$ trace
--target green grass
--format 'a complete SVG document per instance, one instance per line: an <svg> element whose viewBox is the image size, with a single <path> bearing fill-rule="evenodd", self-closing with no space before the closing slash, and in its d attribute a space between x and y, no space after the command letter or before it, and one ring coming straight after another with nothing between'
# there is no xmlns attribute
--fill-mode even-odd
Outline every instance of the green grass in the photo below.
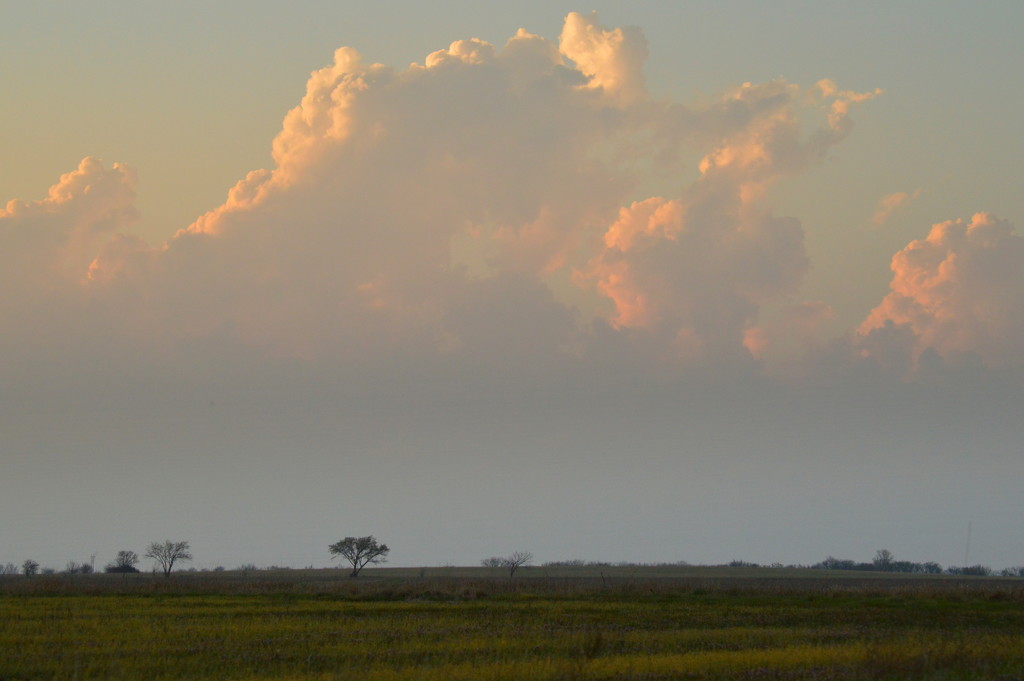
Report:
<svg viewBox="0 0 1024 681"><path fill-rule="evenodd" d="M668 574L652 569L600 575L543 572L539 567L512 581L489 572L376 570L355 581L327 571L181 574L169 580L148 575L0 579L0 680L29 679L494 679L1011 679L1024 677L1024 590L1018 580L876 579L755 571L731 575L684 568Z"/></svg>

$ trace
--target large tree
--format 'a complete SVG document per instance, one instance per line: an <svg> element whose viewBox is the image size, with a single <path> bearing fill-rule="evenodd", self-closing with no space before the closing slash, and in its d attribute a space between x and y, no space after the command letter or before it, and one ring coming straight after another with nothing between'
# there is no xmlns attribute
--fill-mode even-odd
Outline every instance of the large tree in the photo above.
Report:
<svg viewBox="0 0 1024 681"><path fill-rule="evenodd" d="M175 563L181 561L190 561L192 556L189 550L189 545L187 541L174 542L167 540L162 543L158 542L154 542L150 544L146 553L145 557L154 559L164 573L165 577L169 577Z"/></svg>
<svg viewBox="0 0 1024 681"><path fill-rule="evenodd" d="M329 550L332 556L340 556L349 562L352 567L351 577L355 578L367 564L374 564L385 562L390 549L387 545L378 543L374 537L371 535L363 537L347 537L329 546Z"/></svg>

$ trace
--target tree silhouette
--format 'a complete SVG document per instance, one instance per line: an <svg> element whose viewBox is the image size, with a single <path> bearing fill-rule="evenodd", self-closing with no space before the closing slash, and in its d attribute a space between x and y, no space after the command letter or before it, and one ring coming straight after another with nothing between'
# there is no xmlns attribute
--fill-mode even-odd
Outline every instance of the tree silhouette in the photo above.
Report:
<svg viewBox="0 0 1024 681"><path fill-rule="evenodd" d="M146 553L145 557L154 559L160 567L166 577L169 577L175 563L181 561L189 561L193 558L189 550L189 545L187 541L173 542L169 540L162 543L158 542L154 542L150 544Z"/></svg>
<svg viewBox="0 0 1024 681"><path fill-rule="evenodd" d="M509 570L510 580L519 568L527 564L533 560L533 554L527 551L518 551L513 553L509 556L503 559L503 566Z"/></svg>
<svg viewBox="0 0 1024 681"><path fill-rule="evenodd" d="M110 573L134 573L140 571L134 566L139 562L139 558L136 552L128 550L123 550L118 552L115 561L105 566L105 572Z"/></svg>
<svg viewBox="0 0 1024 681"><path fill-rule="evenodd" d="M390 549L386 544L379 544L374 537L371 535L363 537L347 537L329 546L329 552L334 556L340 556L350 563L352 567L351 577L355 578L367 564L374 564L385 562Z"/></svg>

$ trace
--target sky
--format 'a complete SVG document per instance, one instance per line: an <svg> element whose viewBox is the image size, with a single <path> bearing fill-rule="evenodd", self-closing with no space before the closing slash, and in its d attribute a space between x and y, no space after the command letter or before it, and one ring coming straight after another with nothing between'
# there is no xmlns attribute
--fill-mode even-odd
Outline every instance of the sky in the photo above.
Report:
<svg viewBox="0 0 1024 681"><path fill-rule="evenodd" d="M1017 2L596 2L448 3L443 10L422 3L44 2L0 4L0 245L0 563L97 561L165 539L190 541L195 566L331 566L327 546L345 536L374 535L391 546L390 565L473 565L490 556L530 550L537 561L815 563L829 555L868 561L883 547L900 559L1006 567L1024 564L1024 510L1021 500L1024 380L1024 144L1018 127L1024 96L1012 78L1024 56L1018 37L1024 6Z"/></svg>

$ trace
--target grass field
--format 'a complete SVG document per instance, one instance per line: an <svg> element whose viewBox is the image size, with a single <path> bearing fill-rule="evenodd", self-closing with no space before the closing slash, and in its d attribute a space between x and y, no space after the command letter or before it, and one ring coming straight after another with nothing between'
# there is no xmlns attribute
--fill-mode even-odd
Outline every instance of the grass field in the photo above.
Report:
<svg viewBox="0 0 1024 681"><path fill-rule="evenodd" d="M168 580L150 575L81 575L74 577L4 577L0 583L0 680L27 679L612 679L1011 679L1024 678L1024 581L1008 579L952 579L764 569L670 568L536 568L520 571L512 581L494 569L371 569L354 581L337 571L305 570L177 574Z"/></svg>

